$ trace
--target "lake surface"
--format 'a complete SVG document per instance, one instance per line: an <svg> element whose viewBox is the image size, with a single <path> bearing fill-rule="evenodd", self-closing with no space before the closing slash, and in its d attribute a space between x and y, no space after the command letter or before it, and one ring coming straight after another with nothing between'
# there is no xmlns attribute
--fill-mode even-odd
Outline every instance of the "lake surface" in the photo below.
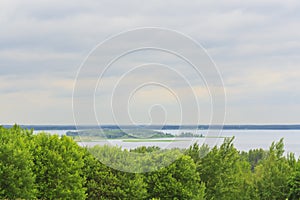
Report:
<svg viewBox="0 0 300 200"><path fill-rule="evenodd" d="M214 134L217 136L228 137L235 137L234 144L237 149L241 151L247 151L251 149L259 148L268 149L273 141L278 141L282 138L284 138L285 149L286 153L291 152L295 153L296 157L300 157L300 130L224 130L219 133L207 134L207 130L178 130L161 130L162 132L169 133L177 135L183 132L190 132L198 134L202 134L205 136L209 135L211 136ZM185 148L192 144L196 142L200 144L206 143L210 146L219 145L223 142L224 138L165 138L161 139L153 139L153 141L137 142L128 141L116 139L112 140L108 140L91 142L79 142L80 145L84 146L105 145L103 144L116 145L120 146L124 149L130 149L135 148L141 146L157 146L161 148L172 148L176 147L181 148ZM44 130L47 132L54 134L64 135L68 130ZM36 133L42 131L33 131ZM166 142L161 141L166 139Z"/></svg>

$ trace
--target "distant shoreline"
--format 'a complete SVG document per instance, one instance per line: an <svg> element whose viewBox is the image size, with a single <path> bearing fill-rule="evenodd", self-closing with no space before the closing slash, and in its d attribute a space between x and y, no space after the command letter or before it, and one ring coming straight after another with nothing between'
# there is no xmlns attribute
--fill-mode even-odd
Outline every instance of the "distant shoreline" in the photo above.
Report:
<svg viewBox="0 0 300 200"><path fill-rule="evenodd" d="M167 130L190 129L197 129L201 130L214 129L219 130L217 129L228 130L300 130L300 125L223 125L225 126L217 125L211 125L213 126L205 125L182 125L184 126L176 125L166 125L162 126L158 125L146 126L139 126L123 125L119 126L115 125L91 126L91 125L84 126L64 125L20 125L21 127L26 129L43 130L74 130L81 129L79 130L90 129L96 129L100 128L105 129L132 129L139 128L150 129ZM12 127L14 125L2 125L3 127L8 128Z"/></svg>

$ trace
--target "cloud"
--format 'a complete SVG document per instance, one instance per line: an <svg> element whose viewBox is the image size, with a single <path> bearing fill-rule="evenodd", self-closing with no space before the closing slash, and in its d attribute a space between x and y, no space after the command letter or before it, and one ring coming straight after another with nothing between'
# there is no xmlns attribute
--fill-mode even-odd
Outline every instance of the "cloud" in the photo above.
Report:
<svg viewBox="0 0 300 200"><path fill-rule="evenodd" d="M12 0L1 0L0 5L0 83L1 105L9 105L1 111L0 123L71 123L72 84L80 64L91 49L105 39L121 31L143 26L152 26L165 27L177 30L191 36L205 47L220 69L226 87L228 100L228 108L227 123L273 123L294 123L298 115L299 102L294 99L300 97L297 87L300 83L299 77L300 47L300 2L296 0L260 0L248 1L228 0L220 2L215 0L209 1L149 1L141 3L137 0L126 1L90 0L85 1L31 0L26 1ZM114 78L120 71L111 71L111 77L106 80L109 85L114 82ZM142 62L136 60L127 62L123 64L136 64ZM269 111L275 109L282 111L280 115ZM255 112L252 108L258 108L262 112ZM28 116L24 113L33 113L36 109L36 113ZM183 87L179 84L173 84L178 88ZM147 58L155 58L155 54ZM173 66L177 63L167 63ZM108 50L107 56L112 52Z"/></svg>

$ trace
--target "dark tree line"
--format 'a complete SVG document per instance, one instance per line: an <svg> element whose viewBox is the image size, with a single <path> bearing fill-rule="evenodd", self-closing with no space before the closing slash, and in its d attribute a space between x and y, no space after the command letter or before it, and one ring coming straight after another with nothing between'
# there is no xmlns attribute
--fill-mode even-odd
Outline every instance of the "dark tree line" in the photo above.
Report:
<svg viewBox="0 0 300 200"><path fill-rule="evenodd" d="M0 127L0 199L134 199L162 199L194 199L198 200L205 199L252 199L273 200L292 199L300 199L300 161L292 154L284 155L283 140L272 144L268 150L256 149L245 152L240 152L233 146L232 139L225 139L221 146L210 148L206 145L200 146L196 144L185 150L174 149L170 150L164 150L162 155L154 152L162 152L158 147L140 147L130 151L124 151L118 147L98 146L88 149L81 147L68 136L51 135L46 133L34 134L29 130L15 126L9 129ZM97 158L102 156L106 154L113 159L124 159L124 164L135 162L135 168L153 172L141 173L128 173L116 170L101 163ZM164 164L169 163L170 155L182 155L176 160L166 167L148 169L147 161L155 158ZM131 160L129 153L143 153L139 160Z"/></svg>

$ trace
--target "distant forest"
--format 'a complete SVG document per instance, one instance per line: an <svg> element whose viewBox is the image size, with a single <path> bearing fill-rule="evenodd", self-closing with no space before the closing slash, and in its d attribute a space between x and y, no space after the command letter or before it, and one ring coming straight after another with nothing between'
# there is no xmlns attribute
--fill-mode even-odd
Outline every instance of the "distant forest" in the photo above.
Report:
<svg viewBox="0 0 300 200"><path fill-rule="evenodd" d="M100 129L98 128L105 129L134 129L138 128L156 130L166 130L189 129L201 129L205 130L210 129L236 130L300 130L300 125L296 124L294 125L222 125L186 125L166 125L162 126L158 125L144 126L130 126L132 125L125 126L127 125L121 126L114 125L90 126L85 126L63 125L21 125L19 126L25 129L44 130L73 130ZM3 127L8 128L10 128L14 126L12 125L3 125Z"/></svg>
<svg viewBox="0 0 300 200"><path fill-rule="evenodd" d="M69 136L52 135L45 133L33 134L33 131L15 125L11 127L0 127L0 199L105 199L112 200L117 199L144 200L192 200L211 199L230 200L234 199L249 200L283 200L287 199L294 200L300 200L300 160L292 154L285 155L283 141L273 142L268 150L254 149L247 152L240 152L233 145L234 138L225 138L222 145L210 148L206 145L195 144L186 149L177 149L163 150L156 147L140 147L129 151L123 150L119 147L103 146L97 146L90 148L81 147ZM116 159L124 166L115 166L109 167L103 164L111 161L105 159L103 163L96 158ZM146 173L131 173L115 170L114 168L122 167L126 171L126 166L132 166L132 162L137 172L150 171ZM166 166L157 168L147 164L153 159ZM143 155L139 160L131 160L130 153L135 153ZM170 156L181 155L168 166Z"/></svg>

